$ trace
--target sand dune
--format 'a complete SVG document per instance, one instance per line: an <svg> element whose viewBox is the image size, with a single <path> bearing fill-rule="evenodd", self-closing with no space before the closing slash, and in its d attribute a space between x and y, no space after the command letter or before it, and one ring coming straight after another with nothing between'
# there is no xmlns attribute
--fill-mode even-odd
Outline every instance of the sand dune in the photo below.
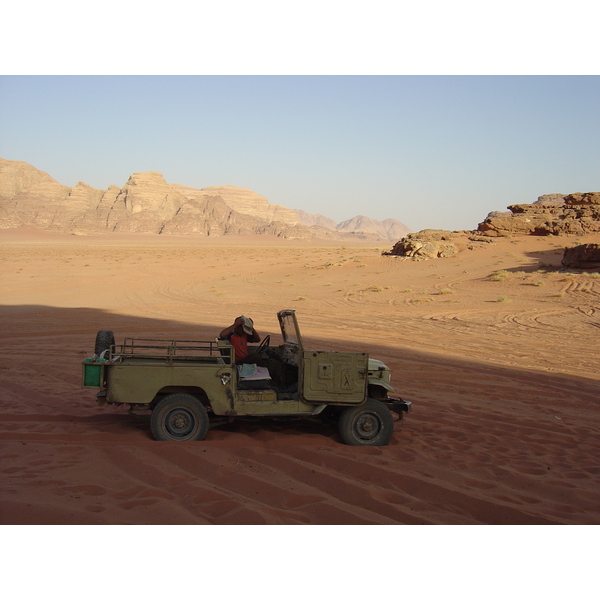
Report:
<svg viewBox="0 0 600 600"><path fill-rule="evenodd" d="M380 255L385 248L362 244L310 243L260 238L203 239L151 236L65 236L24 229L1 232L2 334L0 373L1 524L600 524L600 375L598 368L600 329L600 279L592 275L558 271L563 246L575 244L574 238L505 238L478 250L463 250L453 258L419 262ZM94 391L80 389L81 360L92 354L96 330L111 329L117 335L211 339L241 313L252 317L259 332L280 340L275 313L284 308L296 308L306 346L364 351L390 365L397 394L413 402L413 412L397 425L389 447L359 448L342 445L334 427L316 422L238 422L210 430L205 441L193 443L159 443L152 440L146 418L130 415L125 408L96 406ZM600 242L599 235L582 237L581 242Z"/></svg>

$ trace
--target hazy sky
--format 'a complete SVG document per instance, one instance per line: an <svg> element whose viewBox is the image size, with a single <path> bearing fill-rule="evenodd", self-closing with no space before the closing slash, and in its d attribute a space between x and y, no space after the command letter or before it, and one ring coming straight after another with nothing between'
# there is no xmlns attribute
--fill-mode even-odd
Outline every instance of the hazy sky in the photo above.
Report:
<svg viewBox="0 0 600 600"><path fill-rule="evenodd" d="M66 185L73 186L80 180L100 189L124 184L132 172L160 171L167 181L199 188L217 185L232 185L252 189L273 203L322 214L338 222L360 214L376 219L396 218L415 230L426 228L474 228L491 210L504 210L507 204L533 202L541 194L600 191L600 76L5 76L0 78L0 157L28 162Z"/></svg>

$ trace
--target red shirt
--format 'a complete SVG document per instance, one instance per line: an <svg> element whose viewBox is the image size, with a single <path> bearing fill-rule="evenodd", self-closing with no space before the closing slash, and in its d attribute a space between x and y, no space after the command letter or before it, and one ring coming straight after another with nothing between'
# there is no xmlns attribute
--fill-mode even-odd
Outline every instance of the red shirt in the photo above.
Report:
<svg viewBox="0 0 600 600"><path fill-rule="evenodd" d="M248 356L248 350L247 348L248 338L247 334L239 335L235 332L230 335L229 339L230 343L234 346L235 350L235 360L238 361Z"/></svg>

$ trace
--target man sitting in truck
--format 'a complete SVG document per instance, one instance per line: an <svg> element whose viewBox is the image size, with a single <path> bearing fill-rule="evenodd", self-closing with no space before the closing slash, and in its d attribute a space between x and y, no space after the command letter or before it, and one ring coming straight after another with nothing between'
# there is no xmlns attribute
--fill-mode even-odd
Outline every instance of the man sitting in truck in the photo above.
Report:
<svg viewBox="0 0 600 600"><path fill-rule="evenodd" d="M240 316L235 319L233 324L221 331L219 337L229 341L235 349L235 360L237 364L252 363L256 363L260 360L259 357L248 352L248 342L255 343L260 342L261 338L254 328L253 320L244 316Z"/></svg>
<svg viewBox="0 0 600 600"><path fill-rule="evenodd" d="M260 337L254 328L252 319L244 316L239 316L232 325L222 330L219 337L228 340L234 348L235 352L235 361L237 366L238 376L238 389L269 389L271 377L266 366L266 361L260 357L257 353L249 353L248 348L248 342L260 342Z"/></svg>

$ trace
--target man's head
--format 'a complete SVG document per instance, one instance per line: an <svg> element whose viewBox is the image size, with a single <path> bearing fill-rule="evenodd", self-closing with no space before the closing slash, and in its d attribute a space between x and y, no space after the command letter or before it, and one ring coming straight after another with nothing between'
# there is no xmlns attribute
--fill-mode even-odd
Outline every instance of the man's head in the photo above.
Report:
<svg viewBox="0 0 600 600"><path fill-rule="evenodd" d="M246 333L247 335L251 335L253 331L253 320L245 316L241 316L236 319L237 326L236 328L239 333Z"/></svg>

